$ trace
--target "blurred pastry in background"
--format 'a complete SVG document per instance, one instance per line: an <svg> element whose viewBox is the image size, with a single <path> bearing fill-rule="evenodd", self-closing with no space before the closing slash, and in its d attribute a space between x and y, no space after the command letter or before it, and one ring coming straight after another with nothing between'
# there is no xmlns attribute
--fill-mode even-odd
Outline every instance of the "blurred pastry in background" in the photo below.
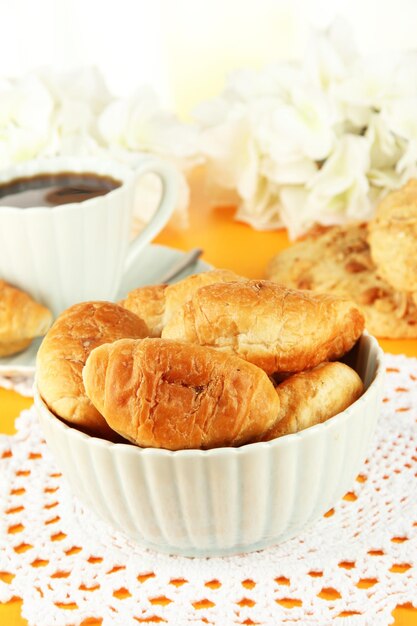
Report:
<svg viewBox="0 0 417 626"><path fill-rule="evenodd" d="M368 238L372 258L379 273L395 290L406 292L417 292L417 180L411 179L404 187L387 195L377 207L375 217L370 222L368 228L369 234Z"/></svg>
<svg viewBox="0 0 417 626"><path fill-rule="evenodd" d="M352 225L313 229L306 237L275 256L268 265L266 272L268 278L290 287L301 289L324 291L348 297L358 305L365 316L367 330L376 336L390 338L410 338L417 337L417 307L412 294L395 289L384 277L372 258L368 238L368 226L365 222Z"/></svg>
<svg viewBox="0 0 417 626"><path fill-rule="evenodd" d="M35 337L43 336L49 328L52 322L52 314L48 309L34 300L25 292L9 284L3 280L0 280L0 357L8 356L25 350L31 343Z"/></svg>

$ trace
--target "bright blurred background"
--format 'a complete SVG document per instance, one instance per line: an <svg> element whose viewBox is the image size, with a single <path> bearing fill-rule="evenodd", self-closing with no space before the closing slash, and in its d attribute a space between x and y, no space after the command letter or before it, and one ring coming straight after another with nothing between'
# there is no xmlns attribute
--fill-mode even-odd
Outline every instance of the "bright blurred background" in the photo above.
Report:
<svg viewBox="0 0 417 626"><path fill-rule="evenodd" d="M336 15L344 17L353 27L359 49L364 53L383 50L412 48L416 46L417 2L413 0L214 0L120 0L116 4L97 0L1 0L0 76L17 75L44 65L51 65L61 70L83 65L96 65L102 71L112 92L124 96L141 84L149 84L157 91L162 102L186 117L197 103L220 92L226 74L239 67L257 67L280 59L295 58L301 56L309 24L325 28Z"/></svg>

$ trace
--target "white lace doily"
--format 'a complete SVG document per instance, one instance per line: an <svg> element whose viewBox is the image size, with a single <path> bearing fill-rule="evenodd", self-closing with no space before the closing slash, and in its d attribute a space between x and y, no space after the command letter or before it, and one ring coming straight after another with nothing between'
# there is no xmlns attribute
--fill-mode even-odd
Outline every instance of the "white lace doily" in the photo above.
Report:
<svg viewBox="0 0 417 626"><path fill-rule="evenodd" d="M115 532L72 497L43 440L33 409L23 412L17 421L18 434L0 437L0 601L6 601L17 595L23 599L22 613L31 626L70 626L95 617L104 626L124 626L143 623L166 623L177 626L212 624L223 626L239 624L328 626L336 616L346 616L340 623L346 626L385 626L393 621L391 613L396 605L409 602L417 604L417 359L387 355L388 375L382 414L369 456L349 494L316 524L298 537L273 548L240 557L197 559L167 556L140 548L120 533Z"/></svg>
<svg viewBox="0 0 417 626"><path fill-rule="evenodd" d="M29 397L33 395L33 389L34 375L31 373L17 370L0 370L0 387L7 389L11 389L19 393L23 396Z"/></svg>

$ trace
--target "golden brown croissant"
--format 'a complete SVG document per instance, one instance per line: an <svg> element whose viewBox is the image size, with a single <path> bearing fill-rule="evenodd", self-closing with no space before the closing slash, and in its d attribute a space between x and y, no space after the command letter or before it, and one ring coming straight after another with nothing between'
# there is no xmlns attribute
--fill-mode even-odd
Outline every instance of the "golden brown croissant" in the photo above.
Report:
<svg viewBox="0 0 417 626"><path fill-rule="evenodd" d="M52 314L48 309L35 301L25 292L12 286L3 280L0 280L0 357L7 356L21 351L27 348L35 337L44 335L50 326L52 321Z"/></svg>
<svg viewBox="0 0 417 626"><path fill-rule="evenodd" d="M277 386L276 390L280 400L280 410L278 419L271 429L261 438L264 442L284 435L297 432L314 425L323 422L344 410L359 398L363 391L363 383L355 371L343 363L337 362L323 363L313 369L293 375Z"/></svg>
<svg viewBox="0 0 417 626"><path fill-rule="evenodd" d="M145 324L140 318L118 305L108 302L86 302L72 306L59 316L43 340L37 356L36 378L40 394L48 406L56 415L94 435L112 436L112 432L104 419L90 401L85 393L82 377L82 369L91 350L102 344L126 337L141 338L147 335L148 330Z"/></svg>
<svg viewBox="0 0 417 626"><path fill-rule="evenodd" d="M97 409L107 420L111 428L133 442L144 447L155 447L173 450L200 448L204 449L223 446L236 446L259 439L260 435L271 428L279 412L279 399L274 387L265 373L257 367L238 358L195 345L153 338L148 338L141 341L123 340L101 346L92 351L83 370L84 385L88 396Z"/></svg>
<svg viewBox="0 0 417 626"><path fill-rule="evenodd" d="M169 285L157 285L138 288L130 292L124 300L120 301L121 305L141 317L147 323L150 337L160 337L162 329L171 318L192 296L200 287L211 284L221 282L242 281L247 280L228 270L219 269L189 276L179 282Z"/></svg>
<svg viewBox="0 0 417 626"><path fill-rule="evenodd" d="M136 289L128 293L125 299L120 301L119 304L140 317L144 320L148 327L150 337L159 337L162 331L165 308L165 296L168 285L164 284L141 287Z"/></svg>
<svg viewBox="0 0 417 626"><path fill-rule="evenodd" d="M290 289L273 282L253 280L249 281L209 285L198 289L184 306L179 314L175 315L164 327L161 337L185 341L213 348L223 352L236 355L259 366L269 374L276 372L296 372L312 368L324 361L338 359L352 347L364 329L364 318L356 306L348 300L332 295Z"/></svg>

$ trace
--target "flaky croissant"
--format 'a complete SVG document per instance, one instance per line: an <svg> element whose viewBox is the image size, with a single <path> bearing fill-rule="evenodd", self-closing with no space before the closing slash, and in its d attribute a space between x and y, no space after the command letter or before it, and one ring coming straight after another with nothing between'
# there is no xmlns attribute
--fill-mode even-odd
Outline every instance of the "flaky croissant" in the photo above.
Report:
<svg viewBox="0 0 417 626"><path fill-rule="evenodd" d="M21 351L27 348L35 337L44 335L50 326L52 321L52 314L48 309L32 299L27 293L9 284L3 280L0 280L0 357L8 356Z"/></svg>
<svg viewBox="0 0 417 626"><path fill-rule="evenodd" d="M137 341L126 339L95 348L89 356L82 373L86 393L96 408L105 418L112 429L139 446L164 448L169 450L192 449L204 449L225 446L237 446L258 440L262 434L270 429L279 415L279 397L267 375L257 367L236 357L198 346L170 340L150 338Z"/></svg>
<svg viewBox="0 0 417 626"><path fill-rule="evenodd" d="M112 438L112 432L105 420L86 395L82 379L82 369L91 350L104 343L114 341L124 337L141 338L147 335L148 330L144 322L131 312L114 303L97 301L80 303L69 308L59 316L45 337L37 354L36 378L39 391L46 404L56 415L94 435Z"/></svg>
<svg viewBox="0 0 417 626"><path fill-rule="evenodd" d="M324 361L338 359L352 347L363 331L365 318L352 302L337 296L290 289L270 281L248 280L243 282L217 283L199 288L180 311L169 320L162 331L162 338L180 340L213 348L223 353L233 354L257 365L269 374L276 372L297 372L312 368Z"/></svg>
<svg viewBox="0 0 417 626"><path fill-rule="evenodd" d="M182 280L170 285L155 285L137 288L129 293L119 304L141 317L147 323L150 337L160 337L164 326L182 307L200 287L215 283L247 280L228 270L218 269L189 276Z"/></svg>
<svg viewBox="0 0 417 626"><path fill-rule="evenodd" d="M262 440L267 441L285 435L297 432L314 425L325 421L344 410L359 398L363 391L363 384L358 374L346 364L337 362L319 364L316 368L296 374L288 378L277 386L276 390L280 400L280 408L279 417L273 427L263 435Z"/></svg>

